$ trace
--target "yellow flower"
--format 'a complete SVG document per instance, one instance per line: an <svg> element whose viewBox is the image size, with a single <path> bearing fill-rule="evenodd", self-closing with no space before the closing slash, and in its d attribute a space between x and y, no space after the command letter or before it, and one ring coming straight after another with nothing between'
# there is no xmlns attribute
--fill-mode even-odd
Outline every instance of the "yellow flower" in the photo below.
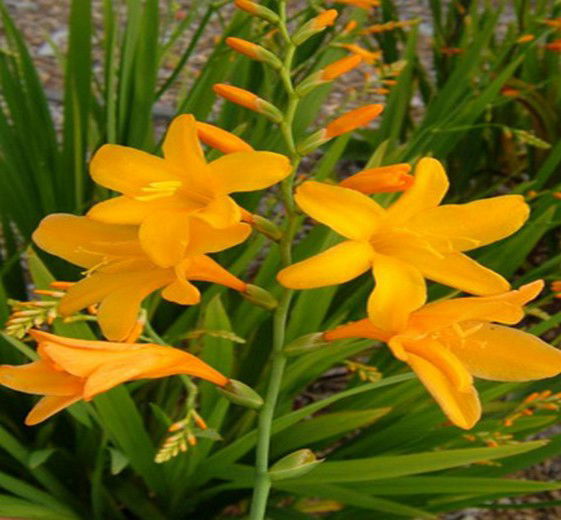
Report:
<svg viewBox="0 0 561 520"><path fill-rule="evenodd" d="M60 337L33 329L30 334L38 343L39 360L20 366L0 365L0 384L19 391L43 396L26 417L25 423L30 426L39 423L81 399L88 400L126 381L158 378L178 374L184 374L201 378L221 386L226 385L229 380L213 368L194 356L175 348L153 344L112 343L100 341L90 341Z"/></svg>
<svg viewBox="0 0 561 520"><path fill-rule="evenodd" d="M364 337L385 341L397 358L408 363L451 421L463 429L471 429L481 416L481 408L477 392L473 385L473 376L489 380L509 382L529 381L555 376L561 372L561 352L531 334L495 323L510 325L518 323L524 316L523 305L536 297L543 287L543 281L535 281L516 290L493 296L460 298L431 303L412 313L406 323L400 328L390 332L379 329L366 319L339 327L324 333L323 338L329 341L345 338Z"/></svg>
<svg viewBox="0 0 561 520"><path fill-rule="evenodd" d="M188 280L200 280L218 283L242 292L247 291L247 284L236 278L205 254L222 250L242 242L249 235L250 227L246 224L238 224L225 230L214 229L201 219L191 219L186 230L191 237L185 248L186 257L173 267L163 268L153 263L143 250L137 238L137 226L109 224L95 221L86 217L63 214L54 214L44 218L33 235L34 242L44 250L86 269L89 276L70 287L61 300L58 311L62 316L70 315L100 301L98 319L105 337L114 340L122 340L131 334L135 326L140 305L143 299L151 293L163 287L162 298L184 305L197 304L200 299L200 291ZM160 224L161 240L166 240L166 221Z"/></svg>
<svg viewBox="0 0 561 520"><path fill-rule="evenodd" d="M233 192L253 191L271 186L290 174L290 165L288 159L282 155L265 151L246 151L227 154L207 164L198 139L195 119L190 115L181 115L170 124L163 146L164 158L153 156L145 152L124 146L109 144L102 146L93 157L90 167L93 180L102 185L125 195L96 204L88 213L89 217L102 222L117 224L140 225L139 236L141 245L153 262L162 267L170 267L182 261L189 238L187 232L191 218L208 223L212 227L221 229L238 224L242 215L241 209L229 195Z"/></svg>
<svg viewBox="0 0 561 520"><path fill-rule="evenodd" d="M286 268L279 273L278 278L283 285L296 289L314 288L347 282L372 268L376 284L368 303L368 315L375 325L386 330L396 330L404 327L409 313L421 307L426 302L426 289L425 278L477 295L487 295L499 293L509 289L509 284L504 278L461 253L503 239L519 229L528 218L529 209L521 195L505 195L458 205L439 205L449 187L445 171L437 160L424 157L416 168L413 186L402 194L396 202L386 209L364 194L347 188L311 181L303 183L297 190L295 198L301 209L316 220L330 227L347 239L322 253Z"/></svg>

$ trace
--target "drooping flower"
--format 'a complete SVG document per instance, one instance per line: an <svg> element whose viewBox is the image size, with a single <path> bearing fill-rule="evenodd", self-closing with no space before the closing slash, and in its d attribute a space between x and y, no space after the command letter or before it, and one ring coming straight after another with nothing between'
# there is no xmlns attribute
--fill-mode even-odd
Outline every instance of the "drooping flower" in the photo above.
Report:
<svg viewBox="0 0 561 520"><path fill-rule="evenodd" d="M561 373L561 352L531 334L499 324L512 325L518 323L524 316L523 305L536 297L543 287L543 281L537 281L512 291L493 296L458 298L430 303L412 313L407 321L401 328L390 331L380 329L367 319L341 326L324 333L323 338L328 341L352 337L371 338L386 342L397 358L408 363L451 421L461 428L469 429L480 419L481 408L477 392L473 384L473 376L488 380L510 382L523 382L551 377Z"/></svg>
<svg viewBox="0 0 561 520"><path fill-rule="evenodd" d="M182 374L199 377L220 386L226 385L229 380L210 366L193 355L175 348L153 344L114 343L99 341L89 341L62 337L33 329L29 333L38 344L39 359L28 364L16 366L0 365L0 384L19 391L43 396L26 417L25 424L36 425L79 400L90 400L97 395L127 381L142 379L150 379Z"/></svg>
<svg viewBox="0 0 561 520"><path fill-rule="evenodd" d="M130 334L135 325L142 300L151 293L163 287L162 298L184 305L197 304L200 299L200 292L189 280L200 280L218 283L242 292L247 291L248 286L211 259L206 253L219 251L240 243L249 235L250 227L246 224L238 224L225 230L216 230L201 219L191 219L185 232L190 238L183 251L186 256L176 266L163 268L153 262L141 247L136 226L107 224L84 217L64 214L53 214L43 219L32 238L38 246L47 251L87 270L87 277L68 288L59 305L58 312L65 317L93 304L100 303L98 319L105 337L114 340L122 340ZM160 240L166 240L167 222L160 223Z"/></svg>
<svg viewBox="0 0 561 520"><path fill-rule="evenodd" d="M376 284L368 302L369 317L377 327L387 330L396 330L404 327L409 313L421 307L426 302L426 289L425 278L477 295L492 295L509 290L509 284L502 276L484 267L462 253L501 239L517 231L527 219L530 210L521 195L507 195L485 199L459 205L452 204L439 206L448 189L448 181L442 165L435 159L423 158L417 166L413 184L396 202L386 209L367 196L354 190L313 181L305 182L297 189L295 199L302 210L316 220L330 227L347 239L324 252L288 267L279 273L278 280L287 287L297 289L321 287L347 282L372 268Z"/></svg>
<svg viewBox="0 0 561 520"><path fill-rule="evenodd" d="M102 146L93 157L90 167L92 177L97 183L124 194L95 205L88 213L88 217L103 222L117 224L140 225L139 236L141 245L153 262L162 267L174 266L183 259L189 239L188 232L192 220L202 221L215 228L222 229L239 224L243 211L228 194L235 192L260 190L275 184L290 173L290 164L287 158L279 154L265 151L245 151L227 154L209 163L205 159L198 139L195 119L190 115L180 115L170 124L163 146L164 159L133 148L110 144Z"/></svg>

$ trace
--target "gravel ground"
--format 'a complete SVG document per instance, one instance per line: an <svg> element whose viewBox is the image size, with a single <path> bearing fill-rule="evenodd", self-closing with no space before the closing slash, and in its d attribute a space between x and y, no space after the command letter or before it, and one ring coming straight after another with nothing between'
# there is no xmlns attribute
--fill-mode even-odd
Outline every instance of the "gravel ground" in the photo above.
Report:
<svg viewBox="0 0 561 520"><path fill-rule="evenodd" d="M9 10L24 35L39 70L40 76L53 103L53 111L57 115L57 100L62 90L62 81L61 68L56 48L64 50L67 44L68 33L66 27L70 1L50 0L5 0ZM561 519L561 507L542 509L532 509L532 503L553 500L561 500L561 490L519 498L502 500L502 504L528 504L528 509L486 511L477 509L465 510L443 516L447 520L550 520ZM432 30L426 2L416 2L412 0L401 0L400 5L401 17L406 19L423 18L420 27L421 40L420 57L426 63L430 63ZM364 77L362 71L347 75L330 97L326 106L324 116L328 116L340 109L342 103L349 103L349 90L354 89L357 95L350 103L360 104ZM559 480L561 476L561 457L545 462L516 476L517 477L542 481ZM189 64L187 71L195 70L204 63L211 49L214 36L220 29L215 21L216 31L208 30L206 40L201 43L202 51L193 57ZM156 108L157 114L169 118L174 112L173 108L178 94L177 87L166 94ZM94 0L94 26L99 35L102 29L102 0ZM166 77L174 67L174 57L172 56L162 67L162 79ZM94 48L95 70L100 68L100 52ZM179 11L187 11L190 2L178 1ZM183 48L190 36L189 32L177 44L178 49ZM368 98L369 102L383 102L383 97L372 99L371 93ZM227 17L232 7L225 5L223 15ZM181 78L178 83L185 89L185 78Z"/></svg>

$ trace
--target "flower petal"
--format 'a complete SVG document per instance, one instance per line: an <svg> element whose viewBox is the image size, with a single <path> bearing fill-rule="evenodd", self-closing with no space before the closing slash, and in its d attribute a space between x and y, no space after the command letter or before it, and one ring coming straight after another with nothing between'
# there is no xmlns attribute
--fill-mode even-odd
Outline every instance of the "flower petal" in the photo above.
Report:
<svg viewBox="0 0 561 520"><path fill-rule="evenodd" d="M140 224L146 216L164 206L166 201L160 199L148 202L142 202L126 196L118 196L101 202L95 205L88 211L87 216L92 219L102 222L118 224Z"/></svg>
<svg viewBox="0 0 561 520"><path fill-rule="evenodd" d="M82 399L81 393L77 395L61 396L46 396L39 400L26 417L25 422L26 426L33 426L47 419L53 415Z"/></svg>
<svg viewBox="0 0 561 520"><path fill-rule="evenodd" d="M18 391L34 394L45 394L59 396L73 395L81 391L83 384L80 379L61 371L55 370L51 364L44 360L40 360L27 364L18 366L0 365L0 384Z"/></svg>
<svg viewBox="0 0 561 520"><path fill-rule="evenodd" d="M184 256L189 239L189 227L191 219L189 213L170 210L161 210L150 215L143 220L139 230L139 240L145 252L155 264L161 267L170 267L180 262Z"/></svg>
<svg viewBox="0 0 561 520"><path fill-rule="evenodd" d="M282 180L290 174L292 168L288 158L280 154L266 151L233 152L223 156L209 164L213 175L218 181L220 186L225 193L253 191L267 188Z"/></svg>
<svg viewBox="0 0 561 520"><path fill-rule="evenodd" d="M193 305L199 303L201 296L199 290L192 284L184 278L178 278L163 289L161 294L164 299L183 305Z"/></svg>
<svg viewBox="0 0 561 520"><path fill-rule="evenodd" d="M185 265L185 275L187 279L211 282L220 284L242 292L246 290L247 284L233 275L208 256L201 255L197 256L189 257Z"/></svg>
<svg viewBox="0 0 561 520"><path fill-rule="evenodd" d="M225 195L215 197L211 202L201 209L196 211L195 215L209 224L213 227L219 229L223 229L239 223L241 219L241 209L231 197Z"/></svg>
<svg viewBox="0 0 561 520"><path fill-rule="evenodd" d="M306 181L296 190L295 199L302 210L314 219L328 226L344 237L355 240L369 240L378 227L380 220L385 214L384 209L367 196L354 190L333 185L312 181Z"/></svg>
<svg viewBox="0 0 561 520"><path fill-rule="evenodd" d="M488 297L476 297L458 298L430 303L413 313L409 324L412 328L429 331L446 327L456 323L467 321L483 321L498 322L508 324L517 324L524 316L523 305L537 296L544 286L543 281L539 280L523 286L519 289Z"/></svg>
<svg viewBox="0 0 561 520"><path fill-rule="evenodd" d="M387 213L388 222L397 223L403 223L407 221L412 217L423 211L437 207L444 197L449 187L449 183L444 169L439 161L431 158L422 158L416 166L413 185L408 190L404 192L396 202L388 208Z"/></svg>
<svg viewBox="0 0 561 520"><path fill-rule="evenodd" d="M100 263L104 256L114 254L117 248L119 253L134 256L143 255L137 240L137 228L133 226L122 226L97 222L91 219L68 214L51 214L43 219L33 234L33 241L42 249L79 266L89 268Z"/></svg>
<svg viewBox="0 0 561 520"><path fill-rule="evenodd" d="M465 251L486 245L504 238L517 231L522 226L529 216L529 207L521 195L506 195L476 201L459 205L445 205L419 213L408 227L414 232L448 246L447 250Z"/></svg>
<svg viewBox="0 0 561 520"><path fill-rule="evenodd" d="M549 345L537 337L526 332L505 326L487 323L481 323L479 329L472 333L462 342L454 342L449 345L450 349L476 377L497 381L529 381L551 377L561 373L561 351Z"/></svg>
<svg viewBox="0 0 561 520"><path fill-rule="evenodd" d="M105 144L94 155L90 164L90 173L95 182L105 187L133 197L145 194L141 189L154 182L173 181L181 181L181 172L174 168L171 162L161 158L133 148L114 144Z"/></svg>
<svg viewBox="0 0 561 520"><path fill-rule="evenodd" d="M278 273L277 278L280 283L286 287L294 289L305 289L321 287L343 283L353 279L368 270L371 265L373 253L372 249L368 243L355 241L344 241L319 254L285 268Z"/></svg>
<svg viewBox="0 0 561 520"><path fill-rule="evenodd" d="M373 263L373 272L376 283L374 289L368 301L368 314L374 325L386 331L398 331L404 328L411 312L422 306L425 302L427 297L425 280L420 271L415 267L399 259L383 255L375 255Z"/></svg>
<svg viewBox="0 0 561 520"><path fill-rule="evenodd" d="M437 402L452 423L464 429L471 429L477 422L481 415L481 405L475 388L472 386L468 392L460 392L446 375L434 365L425 359L414 354L410 354L406 360L426 388Z"/></svg>
<svg viewBox="0 0 561 520"><path fill-rule="evenodd" d="M189 225L190 235L189 242L185 254L186 256L199 255L209 253L219 252L237 245L246 240L251 233L252 229L248 224L239 223L229 227L221 229L216 229L206 222L198 218L192 218Z"/></svg>
<svg viewBox="0 0 561 520"><path fill-rule="evenodd" d="M190 114L182 114L173 119L168 129L162 146L165 159L171 162L179 169L191 172L204 167L206 163L201 145L198 136L195 118Z"/></svg>
<svg viewBox="0 0 561 520"><path fill-rule="evenodd" d="M485 267L462 253L453 253L438 257L429 253L418 252L415 256L411 257L411 261L423 274L426 278L472 294L481 295L489 295L501 293L509 290L510 285L501 275Z"/></svg>

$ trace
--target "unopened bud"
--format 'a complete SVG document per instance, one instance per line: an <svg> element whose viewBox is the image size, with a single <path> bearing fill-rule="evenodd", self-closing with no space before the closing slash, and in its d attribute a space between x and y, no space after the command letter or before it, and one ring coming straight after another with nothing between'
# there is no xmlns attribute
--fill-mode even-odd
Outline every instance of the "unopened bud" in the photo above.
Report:
<svg viewBox="0 0 561 520"><path fill-rule="evenodd" d="M273 53L254 43L235 37L226 37L226 43L234 50L252 59L269 64L273 68L278 70L282 67L282 63Z"/></svg>
<svg viewBox="0 0 561 520"><path fill-rule="evenodd" d="M275 241L279 241L282 236L282 232L276 224L269 220L259 215L252 214L251 219L251 223L254 228L255 229L269 238Z"/></svg>
<svg viewBox="0 0 561 520"><path fill-rule="evenodd" d="M255 409L259 409L263 404L263 400L261 396L250 387L239 381L231 379L224 387L217 389L230 401L244 407Z"/></svg>
<svg viewBox="0 0 561 520"><path fill-rule="evenodd" d="M284 457L273 465L268 472L271 480L275 481L299 477L310 472L321 463L324 459L317 459L314 453L309 449L301 449Z"/></svg>
<svg viewBox="0 0 561 520"><path fill-rule="evenodd" d="M322 12L312 19L307 22L296 32L292 38L294 44L299 45L312 36L322 31L328 26L334 25L333 24L338 15L337 10L331 9Z"/></svg>
<svg viewBox="0 0 561 520"><path fill-rule="evenodd" d="M323 333L312 333L300 337L288 344L284 349L285 354L290 356L302 354L314 351L324 347L330 343L324 339Z"/></svg>
<svg viewBox="0 0 561 520"><path fill-rule="evenodd" d="M249 0L235 0L235 5L240 9L252 15L259 17L272 23L277 23L279 20L278 15L271 10L263 6Z"/></svg>
<svg viewBox="0 0 561 520"><path fill-rule="evenodd" d="M214 92L218 95L230 101L262 114L271 120L278 123L283 119L281 112L273 105L251 92L241 88L225 84L215 84L213 87Z"/></svg>
<svg viewBox="0 0 561 520"><path fill-rule="evenodd" d="M278 304L277 300L271 293L264 289L255 285L247 284L245 291L241 293L244 298L251 302L268 310L272 310L276 308Z"/></svg>

